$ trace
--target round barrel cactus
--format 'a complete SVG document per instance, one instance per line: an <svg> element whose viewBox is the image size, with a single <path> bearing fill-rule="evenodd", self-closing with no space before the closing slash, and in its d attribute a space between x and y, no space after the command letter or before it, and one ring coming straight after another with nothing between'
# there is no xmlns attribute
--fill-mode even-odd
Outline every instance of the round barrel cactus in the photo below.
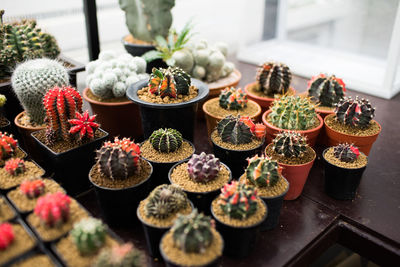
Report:
<svg viewBox="0 0 400 267"><path fill-rule="evenodd" d="M336 106L335 112L337 120L342 123L354 127L363 128L367 127L375 115L375 108L373 108L368 99L363 99L365 98L359 99L357 95L356 99L352 99L351 97L345 97L341 100L339 102Z"/></svg>
<svg viewBox="0 0 400 267"><path fill-rule="evenodd" d="M199 155L194 153L188 162L187 168L190 178L197 182L203 182L205 183L214 179L217 177L220 169L220 163L219 159L212 154L207 154L203 152Z"/></svg>
<svg viewBox="0 0 400 267"><path fill-rule="evenodd" d="M282 132L278 133L273 141L273 150L278 154L284 156L288 158L295 157L297 158L302 156L307 149L308 145L306 141L306 137L298 132L291 131L287 132Z"/></svg>
<svg viewBox="0 0 400 267"><path fill-rule="evenodd" d="M312 77L308 84L308 94L311 98L313 100L323 106L329 107L333 107L344 97L344 93L346 90L344 82L338 78L333 75L328 77L324 74L319 74L319 75Z"/></svg>
<svg viewBox="0 0 400 267"><path fill-rule="evenodd" d="M359 149L355 146L351 144L343 143L341 143L334 147L334 156L341 161L346 162L348 163L353 162L357 159L360 154L360 153Z"/></svg>
<svg viewBox="0 0 400 267"><path fill-rule="evenodd" d="M168 153L173 152L180 148L182 144L183 141L182 134L178 131L174 129L168 128L164 128L166 129L160 129L153 132L149 138L149 141L153 148L158 151L164 153Z"/></svg>
<svg viewBox="0 0 400 267"><path fill-rule="evenodd" d="M291 71L290 71L289 67L282 63L267 62L258 68L257 72L256 79L259 85L258 89L264 93L265 95L272 96L276 94L285 94L289 89L292 77Z"/></svg>
<svg viewBox="0 0 400 267"><path fill-rule="evenodd" d="M268 186L272 187L279 181L280 177L280 169L278 164L276 160L270 159L272 158L261 156L256 155L248 160L248 166L246 170L246 176L249 181L254 185L261 187Z"/></svg>
<svg viewBox="0 0 400 267"><path fill-rule="evenodd" d="M240 110L246 107L248 102L247 95L241 88L236 89L233 87L232 87L222 90L219 96L219 103L222 108L232 110Z"/></svg>
<svg viewBox="0 0 400 267"><path fill-rule="evenodd" d="M76 245L81 254L89 254L97 252L104 244L106 236L106 226L102 222L102 221L91 217L89 218L85 218L74 224L73 228L70 233L72 238L73 243Z"/></svg>
<svg viewBox="0 0 400 267"><path fill-rule="evenodd" d="M158 95L163 98L167 96L173 98L177 98L179 94L184 95L189 95L189 88L191 84L191 80L189 75L181 69L176 67L169 67L166 69L159 69L153 68L151 76L148 84L150 94Z"/></svg>

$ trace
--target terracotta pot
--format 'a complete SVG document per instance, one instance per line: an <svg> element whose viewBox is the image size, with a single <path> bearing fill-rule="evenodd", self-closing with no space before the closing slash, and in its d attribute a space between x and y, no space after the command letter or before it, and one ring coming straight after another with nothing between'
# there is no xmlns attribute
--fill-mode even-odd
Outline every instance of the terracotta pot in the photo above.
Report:
<svg viewBox="0 0 400 267"><path fill-rule="evenodd" d="M332 114L325 117L324 122L325 127L327 136L328 138L328 146L335 146L339 144L340 143L351 143L358 147L361 152L368 156L371 148L373 144L376 140L378 136L381 131L381 126L377 121L373 120L371 120L375 122L378 124L379 128L379 132L373 135L369 136L358 136L341 133L328 126L326 122L327 118L331 117L336 115Z"/></svg>
<svg viewBox="0 0 400 267"><path fill-rule="evenodd" d="M282 175L286 178L289 183L289 189L287 193L284 198L286 200L293 200L299 197L302 192L310 171L315 160L316 154L314 150L314 155L313 159L309 162L302 164L294 165L290 165L278 162L279 166L283 167L282 171ZM265 152L269 148L272 144L270 144L266 147Z"/></svg>
<svg viewBox="0 0 400 267"><path fill-rule="evenodd" d="M138 106L129 100L122 102L111 103L101 102L92 99L88 97L87 93L90 88L86 88L83 92L83 98L89 103L94 114L97 114L96 120L101 124L101 128L108 132L110 137L113 138L114 136L127 137L131 137L137 140L142 139L143 133L141 119Z"/></svg>
<svg viewBox="0 0 400 267"><path fill-rule="evenodd" d="M299 132L307 137L307 143L312 147L314 147L318 136L323 125L323 120L320 115L317 114L317 117L320 123L319 124L316 128L311 129L307 130L295 130L295 132ZM262 120L263 122L266 126L267 127L266 132L266 143L268 144L272 142L276 135L277 134L281 131L292 131L290 130L282 129L277 127L273 125L267 121L267 118L271 110L267 110L262 116Z"/></svg>

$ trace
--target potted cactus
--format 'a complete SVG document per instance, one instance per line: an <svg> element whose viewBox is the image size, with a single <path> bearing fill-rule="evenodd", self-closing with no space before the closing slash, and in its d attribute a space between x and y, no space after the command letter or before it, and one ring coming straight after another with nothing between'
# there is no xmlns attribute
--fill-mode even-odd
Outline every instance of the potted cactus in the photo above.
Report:
<svg viewBox="0 0 400 267"><path fill-rule="evenodd" d="M149 80L143 80L136 83L128 88L127 95L129 99L140 106L140 112L142 119L142 125L144 133L144 137L147 138L156 130L160 128L172 128L181 132L189 141L193 141L195 119L198 103L203 100L208 96L209 90L207 86L199 80L193 79L185 72L179 68L171 67L167 69L156 69L154 68Z"/></svg>
<svg viewBox="0 0 400 267"><path fill-rule="evenodd" d="M179 215L171 229L165 233L160 242L160 250L167 267L168 266L219 266L222 255L224 244L224 242L220 234L214 229L215 225L213 221L210 217L198 212L196 208L189 215Z"/></svg>
<svg viewBox="0 0 400 267"><path fill-rule="evenodd" d="M298 132L289 131L287 132L281 132L273 139L272 143L267 146L265 150L265 154L278 162L283 169L281 174L289 181L290 187L284 199L287 200L293 200L300 196L316 157L316 153L307 143L306 137Z"/></svg>
<svg viewBox="0 0 400 267"><path fill-rule="evenodd" d="M229 167L232 173L233 179L238 179L243 172L246 166L246 158L250 157L260 152L264 143L265 131L265 125L258 123L255 125L249 117L228 115L228 116L219 121L217 125L217 129L212 132L211 139L215 156L217 157Z"/></svg>
<svg viewBox="0 0 400 267"><path fill-rule="evenodd" d="M18 140L14 139L12 134L9 134L5 132L4 133L0 131L0 166L4 166L6 160L10 159L11 158L24 158L28 155L18 146Z"/></svg>
<svg viewBox="0 0 400 267"><path fill-rule="evenodd" d="M144 253L140 250L134 247L132 243L128 242L130 243L112 245L112 247L106 247L102 249L92 264L93 267L107 267L111 266L120 267L126 266L133 267L144 267L148 266L146 260Z"/></svg>
<svg viewBox="0 0 400 267"><path fill-rule="evenodd" d="M216 222L216 229L222 234L225 243L224 254L232 257L241 258L248 256L255 247L256 239L259 232L260 226L265 220L267 216L267 209L266 205L262 199L258 197L257 188L237 181L233 181L227 184L221 189L221 194L211 203L211 212Z"/></svg>
<svg viewBox="0 0 400 267"><path fill-rule="evenodd" d="M3 132L9 132L11 129L10 125L10 121L5 117L4 110L4 105L5 105L7 100L5 96L6 95L0 94L0 131Z"/></svg>
<svg viewBox="0 0 400 267"><path fill-rule="evenodd" d="M109 141L105 142L101 148L96 151L96 162L89 172L89 177L90 183L94 186L96 194L102 213L109 225L130 225L136 218L135 212L139 201L146 196L148 188L153 171L152 165L142 157L140 147L128 138L124 138L120 139L116 137L113 142Z"/></svg>
<svg viewBox="0 0 400 267"><path fill-rule="evenodd" d="M266 143L271 143L277 134L282 131L296 131L306 136L308 144L313 147L315 144L320 131L323 125L323 121L320 115L317 114L315 110L315 106L309 98L303 98L299 96L288 96L284 95L279 99L274 100L270 109L263 114L262 119L267 128Z"/></svg>
<svg viewBox="0 0 400 267"><path fill-rule="evenodd" d="M209 137L217 125L217 121L219 121L228 115L236 115L246 116L250 117L253 121L260 121L261 115L261 107L256 102L247 99L247 95L242 89L232 87L223 89L218 97L213 98L206 101L203 105L203 110L205 114L207 128Z"/></svg>
<svg viewBox="0 0 400 267"><path fill-rule="evenodd" d="M181 187L198 210L207 214L210 212L209 208L212 200L216 197L223 186L231 180L232 176L229 168L212 154L207 154L201 151L201 154L193 154L191 158L177 163L169 170L168 176L170 183Z"/></svg>
<svg viewBox="0 0 400 267"><path fill-rule="evenodd" d="M368 99L359 99L357 96L354 100L350 97L345 97L337 103L335 110L335 114L331 114L325 117L324 121L326 129L326 133L328 138L328 146L335 146L341 143L351 143L358 147L361 152L368 156L372 146L381 131L381 127L379 123L372 118L375 116L375 108L373 108Z"/></svg>
<svg viewBox="0 0 400 267"><path fill-rule="evenodd" d="M0 197L0 223L1 223L12 220L13 219L17 216L16 212L14 210L8 202L5 197L1 196Z"/></svg>
<svg viewBox="0 0 400 267"><path fill-rule="evenodd" d="M162 184L153 189L153 190L148 196L148 197L141 201L137 209L137 218L141 221L144 231L147 245L149 252L152 257L159 257L159 245L162 235L172 226L175 219L177 218L178 214L188 214L192 211L193 206L182 189L175 185Z"/></svg>
<svg viewBox="0 0 400 267"><path fill-rule="evenodd" d="M261 225L260 230L269 230L275 228L278 224L283 200L289 189L289 183L282 174L282 168L279 166L277 161L265 156L260 156L256 155L249 159L248 160L248 166L245 171L245 173L241 176L240 181L256 187L258 195L264 201L267 206L268 211L268 215L265 221Z"/></svg>
<svg viewBox="0 0 400 267"><path fill-rule="evenodd" d="M354 145L345 143L341 143L334 147L330 147L324 150L322 156L324 163L325 192L330 196L336 199L343 200L350 200L354 199L358 187L364 171L365 171L368 160L367 156L363 153Z"/></svg>
<svg viewBox="0 0 400 267"><path fill-rule="evenodd" d="M102 51L99 55L99 59L89 62L86 67L88 75L86 79L86 88L83 92L83 97L90 105L94 113L99 115L99 121L104 129L109 132L111 137L119 136L123 136L140 139L143 134L138 106L134 104L126 98L126 91L129 86L140 80L148 78L148 74L145 74L146 66L145 60L139 57L134 57L127 53L118 55L113 51ZM124 116L125 120L119 120L115 118L123 118ZM125 114L129 114L128 118Z"/></svg>

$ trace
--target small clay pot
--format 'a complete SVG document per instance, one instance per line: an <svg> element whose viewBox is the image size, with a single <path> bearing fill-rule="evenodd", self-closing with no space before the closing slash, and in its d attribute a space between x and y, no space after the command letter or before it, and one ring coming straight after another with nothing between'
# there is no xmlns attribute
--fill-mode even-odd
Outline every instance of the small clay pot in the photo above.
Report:
<svg viewBox="0 0 400 267"><path fill-rule="evenodd" d="M373 144L377 140L378 136L381 131L381 125L377 121L373 120L372 121L376 122L379 127L379 132L373 135L369 136L360 136L352 135L341 133L337 131L331 127L326 123L327 119L336 115L332 114L325 117L324 121L326 132L328 139L328 146L335 146L341 143L346 143L353 144L358 147L361 152L368 156Z"/></svg>
<svg viewBox="0 0 400 267"><path fill-rule="evenodd" d="M328 136L327 138L325 123L324 123L323 127L322 127L318 137L316 143L324 146L328 146ZM320 108L316 107L316 111L321 117L324 120L325 117L329 115L334 113L334 111L332 109L331 111L323 109L318 109Z"/></svg>
<svg viewBox="0 0 400 267"><path fill-rule="evenodd" d="M366 169L366 165L360 168L345 168L337 166L328 162L325 157L325 154L329 148L328 148L323 151L322 156L324 163L324 168L325 190L326 194L333 198L340 200L351 200L355 198L356 192L361 180L363 173Z"/></svg>
<svg viewBox="0 0 400 267"><path fill-rule="evenodd" d="M307 137L307 143L312 147L314 147L316 143L319 134L323 125L323 121L320 115L316 114L319 121L319 125L316 127L312 129L306 130L293 130ZM266 132L266 143L268 144L272 142L272 141L276 136L279 132L283 131L287 132L288 131L294 131L292 130L282 129L273 125L267 121L267 117L271 112L271 110L267 110L262 116L262 120L263 122L266 126L267 127Z"/></svg>

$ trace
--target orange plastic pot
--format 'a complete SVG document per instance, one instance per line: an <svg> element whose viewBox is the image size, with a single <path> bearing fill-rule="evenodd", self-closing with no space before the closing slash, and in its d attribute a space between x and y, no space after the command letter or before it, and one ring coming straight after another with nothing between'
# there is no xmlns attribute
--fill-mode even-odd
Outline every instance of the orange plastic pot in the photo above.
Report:
<svg viewBox="0 0 400 267"><path fill-rule="evenodd" d="M324 122L327 136L328 140L328 146L335 146L339 144L340 143L351 143L358 147L361 152L368 156L373 144L376 140L378 136L382 129L380 124L374 120L371 120L377 123L379 127L379 132L373 135L369 136L360 136L352 135L341 133L333 129L332 127L328 126L326 122L329 117L334 116L336 114L332 114L325 117Z"/></svg>
<svg viewBox="0 0 400 267"><path fill-rule="evenodd" d="M307 130L294 130L297 132L306 136L307 138L307 143L312 147L314 147L316 143L319 134L323 125L323 120L320 115L317 114L317 117L320 123L319 124L316 128L311 129ZM272 141L279 132L284 131L289 131L291 130L282 129L277 127L273 125L267 121L267 118L271 110L267 110L262 116L262 120L263 122L266 126L267 127L266 132L266 138L267 144L271 143Z"/></svg>
<svg viewBox="0 0 400 267"><path fill-rule="evenodd" d="M320 145L328 146L328 138L326 134L325 123L324 125L321 129L320 133L317 140L317 144L322 144ZM334 111L330 111L316 108L316 111L321 117L323 119L327 116L334 113Z"/></svg>

